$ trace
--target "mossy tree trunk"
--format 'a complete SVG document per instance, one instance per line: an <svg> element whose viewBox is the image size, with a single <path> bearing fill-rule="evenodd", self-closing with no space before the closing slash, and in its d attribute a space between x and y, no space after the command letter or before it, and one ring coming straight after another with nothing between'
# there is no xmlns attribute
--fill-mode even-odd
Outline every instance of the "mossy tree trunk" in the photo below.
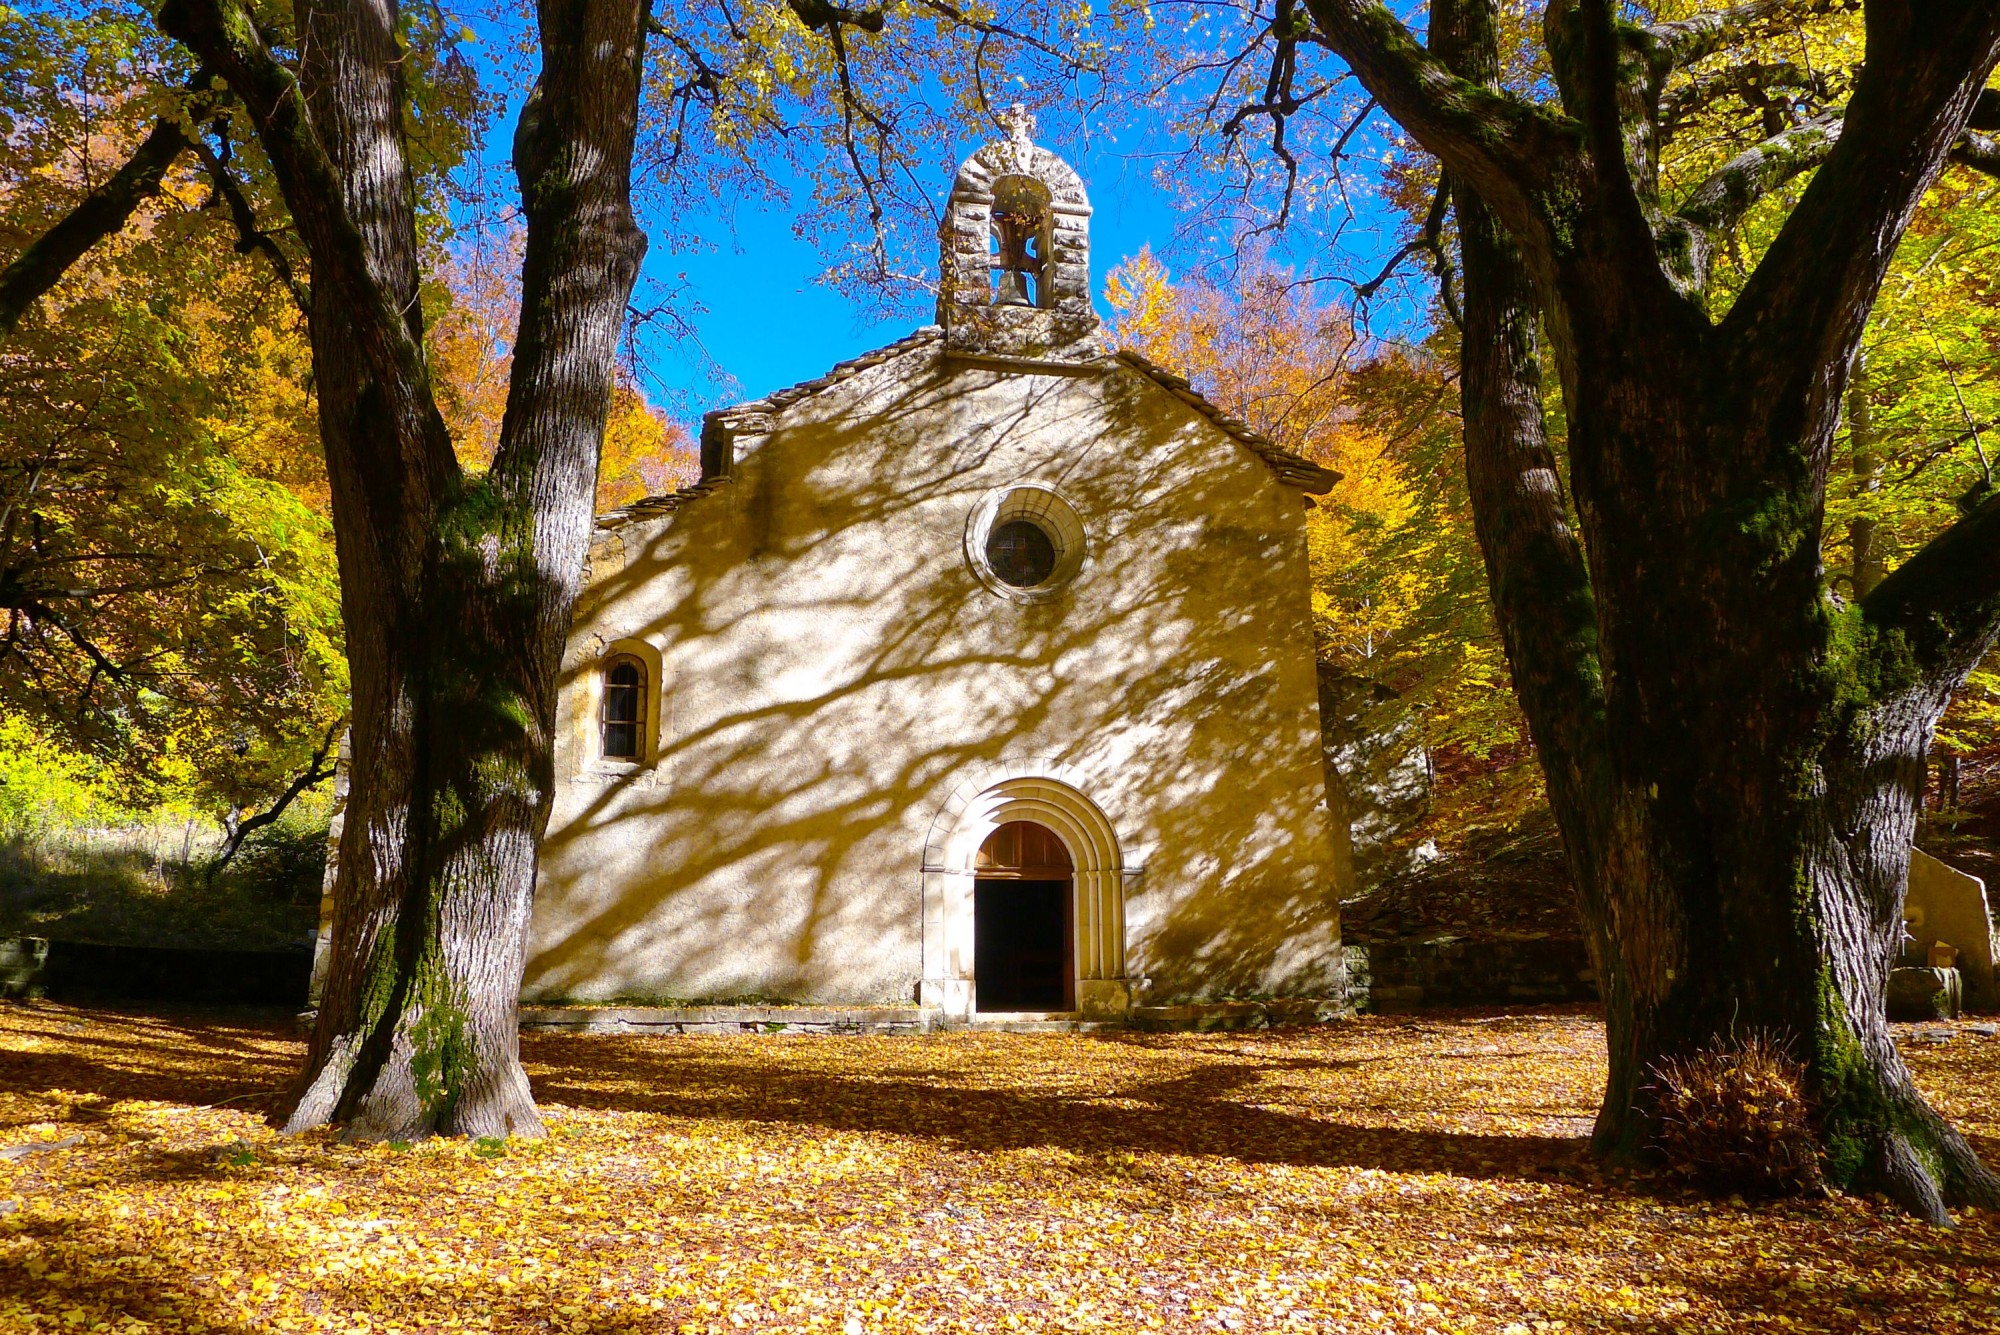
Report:
<svg viewBox="0 0 2000 1335"><path fill-rule="evenodd" d="M1316 24L1378 100L1442 160L1453 190L1464 272L1463 402L1469 482L1496 613L1566 847L1606 1005L1610 1070L1595 1143L1613 1156L1644 1152L1653 1134L1644 1085L1657 1062L1759 1030L1786 1044L1806 1068L1831 1177L1845 1185L1886 1190L1923 1217L1944 1220L1947 1203L2000 1205L2000 1182L1918 1093L1888 1034L1884 1006L1927 747L1942 710L2000 628L2000 509L1987 502L1855 602L1833 597L1821 565L1825 491L1842 392L1868 310L1909 214L1952 152L2000 52L2000 11L1987 4L1871 5L1869 60L1843 120L1791 129L1728 165L1669 212L1656 189L1660 94L1672 70L1727 36L1721 22L1631 28L1600 0L1550 4L1546 33L1563 107L1536 107L1501 94L1493 0L1439 0L1427 53L1383 10L1345 0L1313 0ZM1817 173L1744 292L1721 321L1707 312L1708 257L1760 193L1811 168ZM1549 334L1568 415L1569 498L1544 432L1539 335Z"/></svg>
<svg viewBox="0 0 2000 1335"><path fill-rule="evenodd" d="M387 0L302 0L297 10L302 58L295 73L272 55L240 0L169 0L161 26L192 49L248 105L313 265L311 328L352 675L352 775L335 892L330 972L288 1128L341 1123L359 1137L536 1134L541 1127L518 1055L517 1004L540 839L550 814L557 671L582 580L618 336L645 244L629 208L645 18L644 0L546 0L540 7L543 71L522 112L514 149L527 225L522 312L498 454L484 476L462 472L436 405L424 355L413 181L407 161L395 6Z"/></svg>

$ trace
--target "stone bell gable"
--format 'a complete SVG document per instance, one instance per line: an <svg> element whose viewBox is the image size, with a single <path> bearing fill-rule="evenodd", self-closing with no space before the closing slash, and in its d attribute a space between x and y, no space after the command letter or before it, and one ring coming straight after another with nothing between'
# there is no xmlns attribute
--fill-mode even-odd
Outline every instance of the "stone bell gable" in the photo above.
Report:
<svg viewBox="0 0 2000 1335"><path fill-rule="evenodd" d="M1033 120L1017 105L1004 118L1010 137L987 144L965 161L954 181L940 233L942 245L938 316L949 351L1057 362L1088 362L1105 354L1091 297L1089 238L1090 205L1080 175L1056 154L1031 142Z"/></svg>

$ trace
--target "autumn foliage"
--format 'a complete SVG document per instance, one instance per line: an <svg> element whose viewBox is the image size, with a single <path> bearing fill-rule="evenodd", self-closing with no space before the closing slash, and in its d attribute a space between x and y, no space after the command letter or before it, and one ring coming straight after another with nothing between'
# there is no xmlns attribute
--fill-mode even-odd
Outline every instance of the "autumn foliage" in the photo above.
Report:
<svg viewBox="0 0 2000 1335"><path fill-rule="evenodd" d="M15 1332L485 1331L694 1333L1291 1332L1337 1335L1548 1335L1552 1332L1990 1332L2000 1268L2000 1218L1974 1212L1937 1231L1877 1202L1846 1197L1726 1203L1678 1184L1603 1172L1584 1147L1603 1071L1602 1027L1585 1014L1388 1017L1262 1034L645 1037L528 1035L523 1053L551 1134L545 1141L349 1145L327 1131L281 1138L262 1112L296 1068L301 1043L282 1018L152 1017L0 1003L0 1329ZM1960 1029L1908 1053L1922 1083L1977 1138L2000 1134L1987 1089L2000 1074L2000 1042Z"/></svg>
<svg viewBox="0 0 2000 1335"><path fill-rule="evenodd" d="M511 338L519 322L522 235L516 230L494 236L474 233L449 252L441 268L442 290L434 297L438 308L429 326L429 342L439 384L440 404L461 461L471 468L484 468L494 457L506 404ZM647 400L628 366L617 377L599 465L596 507L599 514L646 496L668 493L699 479L698 455L686 430Z"/></svg>
<svg viewBox="0 0 2000 1335"><path fill-rule="evenodd" d="M293 774L343 708L348 682L303 320L285 286L238 252L228 209L191 157L183 154L121 232L91 249L0 343L0 729L30 729L111 772L126 802L145 805L197 794L214 810L263 799ZM137 54L128 27L96 16L0 10L0 220L0 263L8 263L132 153L160 108L146 89L133 87Z"/></svg>

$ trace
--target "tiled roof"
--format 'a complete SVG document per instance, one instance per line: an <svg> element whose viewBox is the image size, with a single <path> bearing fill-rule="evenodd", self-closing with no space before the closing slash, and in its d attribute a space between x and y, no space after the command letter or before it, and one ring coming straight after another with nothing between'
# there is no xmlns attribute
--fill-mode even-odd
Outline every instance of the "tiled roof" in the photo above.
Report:
<svg viewBox="0 0 2000 1335"><path fill-rule="evenodd" d="M1194 389L1188 380L1155 364L1136 352L1121 349L1114 357L1137 369L1187 404L1260 457L1281 481L1311 495L1325 495L1340 479L1341 475L1282 447L1256 431L1248 424L1226 413Z"/></svg>
<svg viewBox="0 0 2000 1335"><path fill-rule="evenodd" d="M778 411L865 371L916 349L941 341L944 333L937 325L921 327L911 334L882 347L837 364L824 375L771 393L764 397L705 414L705 420L728 417L739 414Z"/></svg>
<svg viewBox="0 0 2000 1335"><path fill-rule="evenodd" d="M616 529L632 522L659 517L676 511L697 498L727 485L727 478L697 483L666 494L641 498L626 505L598 515L594 518L596 528L602 530Z"/></svg>
<svg viewBox="0 0 2000 1335"><path fill-rule="evenodd" d="M714 410L704 415L704 436L709 425L744 417L776 412L863 372L912 351L941 341L943 331L936 326L926 326L895 342L835 365L825 375L773 392L760 398ZM672 513L699 497L728 485L727 477L706 480L668 494L644 498L596 517L596 529L613 530L630 523Z"/></svg>
<svg viewBox="0 0 2000 1335"><path fill-rule="evenodd" d="M1206 399L1185 379L1126 349L1095 363L1105 367L1121 362L1153 380L1258 456L1280 481L1310 495L1325 495L1341 475L1281 447ZM926 326L895 342L835 365L824 375L773 392L762 397L704 414L705 427L739 418L778 412L844 381L905 354L941 342L943 332L936 326ZM695 499L727 484L727 478L716 478L661 496L643 498L597 517L596 526L605 530L672 513Z"/></svg>

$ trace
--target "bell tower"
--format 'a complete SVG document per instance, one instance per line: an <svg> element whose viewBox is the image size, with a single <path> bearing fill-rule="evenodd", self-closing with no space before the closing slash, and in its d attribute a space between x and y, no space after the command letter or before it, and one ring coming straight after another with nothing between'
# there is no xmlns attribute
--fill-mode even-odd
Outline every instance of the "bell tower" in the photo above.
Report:
<svg viewBox="0 0 2000 1335"><path fill-rule="evenodd" d="M950 352L1071 363L1094 361L1105 354L1090 293L1088 221L1091 211L1080 177L1065 161L1032 142L1033 118L1017 103L1000 117L1009 137L986 144L963 163L955 179L942 225L938 317Z"/></svg>

